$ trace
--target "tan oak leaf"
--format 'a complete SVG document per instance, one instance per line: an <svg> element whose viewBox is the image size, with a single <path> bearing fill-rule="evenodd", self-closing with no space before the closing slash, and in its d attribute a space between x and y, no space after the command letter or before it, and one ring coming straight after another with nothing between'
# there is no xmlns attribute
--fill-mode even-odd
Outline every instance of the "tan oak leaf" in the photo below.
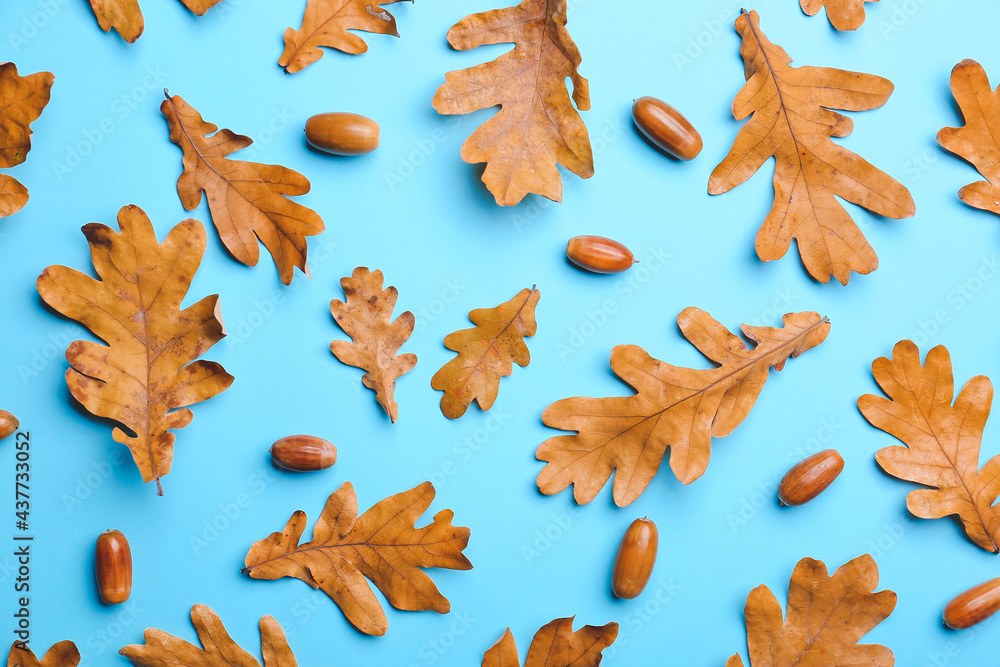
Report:
<svg viewBox="0 0 1000 667"><path fill-rule="evenodd" d="M32 132L30 126L41 114L50 99L50 91L55 79L51 72L39 72L21 77L14 62L0 63L0 168L14 167L24 162L31 147ZM0 174L0 218L15 214L28 202L28 190L17 180L5 174Z"/></svg>
<svg viewBox="0 0 1000 667"><path fill-rule="evenodd" d="M727 436L750 415L772 368L780 372L789 358L795 358L825 341L830 329L829 320L813 312L785 314L782 328L743 325L743 334L757 344L752 348L704 311L690 306L678 315L678 325L684 337L717 366L709 369L694 369L674 366L653 358L638 345L619 345L611 353L611 366L616 375L636 391L633 396L601 398L578 397L561 400L547 407L541 418L547 426L577 433L552 437L538 447L536 457L547 463L536 480L542 493L552 495L574 485L574 497L580 505L592 501L614 473L613 497L616 504L624 507L635 501L652 481L670 447L669 465L679 480L687 485L702 477L710 461L712 438Z"/></svg>
<svg viewBox="0 0 1000 667"><path fill-rule="evenodd" d="M126 645L119 653L138 667L261 667L259 662L250 654L242 649L229 635L217 614L209 607L198 604L191 609L191 619L203 648L195 646L184 640L157 629L147 629L145 633L145 644ZM264 616L259 623L264 667L297 667L297 662L289 646L281 625L272 616Z"/></svg>
<svg viewBox="0 0 1000 667"><path fill-rule="evenodd" d="M433 99L433 106L441 114L464 114L499 105L500 111L476 130L462 146L461 157L468 163L487 163L482 179L499 204L505 206L516 205L529 193L539 194L555 201L562 201L562 182L556 164L561 164L582 178L590 178L594 172L593 152L586 127L579 113L590 108L589 83L578 71L582 58L579 50L567 31L567 0L523 0L518 6L469 15L448 31L448 42L457 50L468 50L482 45L514 43L514 48L490 62L449 73ZM566 82L567 78L573 82L572 102Z"/></svg>
<svg viewBox="0 0 1000 667"><path fill-rule="evenodd" d="M859 644L861 638L889 616L896 606L896 594L888 590L874 592L879 580L878 567L870 555L863 555L847 563L830 576L824 563L810 558L802 559L794 569L789 586L787 618L783 619L780 603L765 585L751 591L746 604L745 614L751 667L788 667L795 666L835 667L852 665L878 667L891 667L896 663L892 651L884 646ZM727 667L743 667L743 661L737 653L726 662Z"/></svg>
<svg viewBox="0 0 1000 667"><path fill-rule="evenodd" d="M524 667L596 667L602 662L602 652L613 644L618 634L619 625L613 622L602 626L587 625L576 631L572 629L573 617L555 619L537 631L530 645ZM485 653L481 667L520 667L520 661L514 637L508 628L501 639Z"/></svg>
<svg viewBox="0 0 1000 667"><path fill-rule="evenodd" d="M394 286L383 290L383 273L378 270L373 272L364 267L357 267L351 276L340 280L347 303L335 299L330 304L335 322L352 338L351 342L336 340L331 343L331 351L341 362L365 370L363 384L375 392L378 401L394 423L398 417L398 406L394 398L395 383L398 378L412 369L418 361L415 354L396 354L412 333L416 319L410 310L403 313L393 322L391 317L399 294Z"/></svg>
<svg viewBox="0 0 1000 667"><path fill-rule="evenodd" d="M385 613L366 580L371 580L393 607L403 610L448 613L450 604L423 569L432 568L468 570L473 566L463 553L470 536L470 529L452 525L453 511L438 511L430 525L416 529L415 522L428 508L436 493L430 481L383 500L359 516L357 498L352 485L347 482L331 495L313 530L312 541L299 545L308 519L303 511L295 511L283 530L255 543L246 556L244 573L255 579L274 580L289 577L300 579L313 588L323 590L340 608L351 623L366 635L384 635L389 625Z"/></svg>
<svg viewBox="0 0 1000 667"><path fill-rule="evenodd" d="M995 504L1000 494L1000 455L995 456L980 469L979 460L983 434L991 408L994 388L988 377L978 376L968 381L953 404L954 382L950 354L944 346L932 348L921 366L919 349L912 341L904 340L895 345L891 359L879 358L871 365L875 379L887 396L864 395L857 401L861 412L872 425L899 439L904 444L881 449L876 456L877 463L890 475L928 487L908 493L907 508L916 517L931 519L954 515L959 517L969 538L983 549L995 553L1000 552L1000 505Z"/></svg>
<svg viewBox="0 0 1000 667"><path fill-rule="evenodd" d="M800 6L805 13L810 16L815 16L822 8L826 7L827 17L834 28L840 31L855 31L863 25L866 17L864 6L866 2L877 2L881 0L800 0Z"/></svg>
<svg viewBox="0 0 1000 667"><path fill-rule="evenodd" d="M498 396L500 379L513 373L513 363L526 368L530 360L530 354L524 339L536 333L535 309L541 293L534 288L520 291L513 299L494 308L472 310L468 316L477 327L454 332L445 337L444 345L459 354L444 366L432 377L432 388L444 392L441 402L442 413L450 420L463 416L474 399L483 410L489 410Z"/></svg>
<svg viewBox="0 0 1000 667"><path fill-rule="evenodd" d="M775 159L773 206L756 237L758 258L766 262L782 258L796 239L802 260L811 277L826 284L832 276L846 285L852 271L867 275L878 267L878 258L863 234L836 198L840 197L887 218L912 218L916 209L910 193L904 186L854 153L833 142L830 137L847 137L853 130L852 120L832 110L863 111L883 106L893 91L893 83L881 77L836 69L806 66L793 69L788 53L768 40L760 27L758 13L742 11L735 24L742 38L741 52L747 82L733 101L732 112L737 121L751 117L740 131L728 156L714 169L709 182L710 194L723 194L751 178L772 155Z"/></svg>
<svg viewBox="0 0 1000 667"><path fill-rule="evenodd" d="M319 234L326 228L317 212L287 198L308 193L311 185L305 176L285 167L228 159L229 155L252 144L252 139L204 121L201 115L180 97L167 94L160 108L169 125L171 141L182 149L184 170L178 181L177 190L184 208L190 212L201 203L203 192L207 194L212 219L226 248L239 262L255 267L259 259L258 238L272 255L282 283L291 284L295 266L308 275L306 237Z"/></svg>
<svg viewBox="0 0 1000 667"><path fill-rule="evenodd" d="M1000 215L1000 86L995 91L991 86L985 70L979 63L967 59L958 64L953 70L951 77L951 89L965 121L965 125L958 128L945 128L939 131L937 139L941 146L965 159L976 167L987 180L973 183L962 188L959 192L960 198L968 205Z"/></svg>
<svg viewBox="0 0 1000 667"><path fill-rule="evenodd" d="M64 266L48 266L37 280L37 289L44 302L63 315L80 323L107 344L74 340L65 353L71 367L65 373L71 395L93 414L118 422L112 438L128 447L145 482L155 481L162 496L161 478L170 472L176 435L170 431L189 425L194 415L188 407L225 391L234 380L219 363L197 359L225 336L218 295L209 296L186 308L180 309L205 251L206 237L203 225L192 218L177 225L160 245L151 222L139 206L126 206L119 213L120 234L103 224L91 223L83 227L99 280Z"/></svg>
<svg viewBox="0 0 1000 667"><path fill-rule="evenodd" d="M56 644L49 649L40 661L27 645L20 641L14 641L8 656L7 667L76 667L80 662L81 656L75 644L71 641L63 641Z"/></svg>
<svg viewBox="0 0 1000 667"><path fill-rule="evenodd" d="M350 54L363 54L369 49L363 38L348 31L357 30L399 37L396 20L382 5L392 4L402 0L308 0L300 29L296 30L290 27L284 33L285 49L278 63L290 73L296 73L323 57L322 47L332 48Z"/></svg>

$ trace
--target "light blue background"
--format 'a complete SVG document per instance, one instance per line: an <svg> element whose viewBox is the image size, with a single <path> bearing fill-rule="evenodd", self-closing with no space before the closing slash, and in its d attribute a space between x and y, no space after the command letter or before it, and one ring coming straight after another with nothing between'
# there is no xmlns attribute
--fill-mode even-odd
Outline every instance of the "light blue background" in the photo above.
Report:
<svg viewBox="0 0 1000 667"><path fill-rule="evenodd" d="M213 606L239 643L258 655L257 619L269 613L283 623L301 665L474 665L510 625L523 654L535 630L553 618L576 614L578 624L620 621L621 633L605 664L719 665L746 645L742 611L748 591L764 582L784 601L793 564L809 555L836 567L867 551L877 556L882 586L898 591L898 608L866 639L891 646L901 666L994 663L998 620L961 634L942 630L939 613L951 595L1000 573L998 557L976 548L951 520L909 521L904 496L915 487L886 477L874 464L875 451L896 441L866 424L854 405L858 395L875 390L869 364L903 338L950 347L959 384L976 374L1000 375L996 306L995 266L1000 219L963 206L956 190L979 177L971 167L936 147L936 131L959 123L947 85L952 66L966 57L977 58L1000 84L994 3L984 0L882 0L856 34L838 34L822 15L808 19L793 0L759 2L763 29L800 64L831 66L886 75L897 87L885 108L853 116L857 130L841 142L911 188L919 214L909 221L879 220L847 204L882 260L878 272L844 286L811 282L793 249L784 260L763 265L753 253L754 234L772 204L771 165L726 197L709 197L706 182L740 128L728 109L744 78L732 21L741 3L730 1L619 4L587 0L571 1L568 26L583 55L582 74L591 81L593 109L583 114L594 141L597 175L585 181L565 172L563 205L530 197L513 210L498 207L478 179L482 168L461 162L460 143L493 112L440 117L429 103L445 72L489 60L505 47L454 53L444 40L448 27L468 13L494 7L488 2L392 4L402 37L366 36L371 51L357 58L333 52L291 77L277 66L284 27L300 23L304 1L228 0L198 19L173 0L144 0L146 32L134 46L100 32L85 0L7 0L0 5L0 59L15 60L22 74L49 69L57 78L26 163L10 172L32 192L25 210L0 222L2 282L0 405L15 412L33 437L33 646L40 650L67 637L78 643L88 665L126 664L114 652L153 626L193 640L188 614L195 602ZM194 423L178 433L175 463L159 499L111 439L110 427L72 407L63 378L65 345L84 330L42 308L34 280L49 263L91 268L80 226L94 220L113 225L119 207L135 202L151 216L161 239L186 214L174 190L182 162L158 110L163 87L183 96L210 121L258 141L240 157L293 167L311 178L313 191L299 200L324 216L328 230L310 241L311 281L298 272L291 288L282 287L267 253L253 270L228 258L214 231L187 303L218 291L230 337L204 356L222 363L237 378L230 391L194 408ZM544 406L564 397L626 394L607 366L611 347L631 342L674 364L708 365L675 329L676 314L689 304L704 308L733 329L741 322L775 325L786 310L818 310L834 321L829 341L772 375L755 410L733 435L718 441L706 476L686 488L664 468L640 499L625 510L613 506L609 484L594 502L577 510L569 491L550 498L537 493L535 447L554 433L539 421ZM239 574L246 550L302 508L314 522L328 495L347 479L354 483L362 509L430 478L438 489L431 511L454 508L456 524L470 526L472 571L430 573L453 606L449 616L388 610L389 635L371 639L355 632L330 600L299 581L257 582ZM530 366L503 380L495 408L450 421L442 416L429 378L453 355L440 343L447 333L469 326L467 311L496 305L534 283L542 292ZM331 321L329 300L342 296L338 280L360 265L380 268L401 293L397 309L416 312L419 328L405 347L420 363L397 384L400 420L391 425L360 382L361 372L336 362L327 345L342 334ZM705 150L693 163L671 162L649 148L629 125L630 102L640 95L658 95L679 107L703 133ZM625 526L645 514L660 526L661 551L649 592L633 602L615 600L609 592L610 562ZM336 109L368 114L382 125L383 146L367 157L343 160L306 151L301 128L309 115ZM791 463L819 447L838 447L848 463L841 479L815 503L792 511L775 506L773 485ZM129 607L107 608L97 603L91 553L98 533L113 526L129 535L135 559L135 586ZM630 246L642 263L622 277L591 276L569 267L562 256L567 237L588 233L611 235ZM266 455L270 442L291 432L322 435L338 445L341 459L330 471L302 477L275 472ZM12 557L0 557L0 644L12 639ZM5 443L0 484L2 535L13 531L13 445ZM1000 452L995 422L986 431L982 459ZM211 224L205 205L190 214ZM616 313L597 315L609 299ZM232 510L242 493L250 506Z"/></svg>

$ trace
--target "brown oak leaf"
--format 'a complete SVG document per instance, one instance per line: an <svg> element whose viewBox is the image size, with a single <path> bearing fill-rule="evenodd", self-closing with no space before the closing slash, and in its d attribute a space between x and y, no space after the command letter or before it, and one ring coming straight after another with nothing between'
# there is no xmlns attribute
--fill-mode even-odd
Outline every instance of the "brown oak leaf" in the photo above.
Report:
<svg viewBox="0 0 1000 667"><path fill-rule="evenodd" d="M115 29L126 42L133 43L140 37L144 29L144 20L138 0L89 0L93 12L98 21L100 28L105 32ZM199 16L204 15L208 10L223 0L180 0L190 11Z"/></svg>
<svg viewBox="0 0 1000 667"><path fill-rule="evenodd" d="M394 286L383 290L383 275L380 270L372 271L364 267L357 267L351 277L342 278L341 283L347 303L334 299L331 303L331 309L335 322L351 337L352 342L336 340L331 343L331 351L343 363L365 370L363 384L375 392L378 401L394 423L398 417L398 406L394 399L395 380L411 370L417 362L417 355L410 353L398 355L398 350L411 334L416 322L412 312L406 311L394 321L390 320L399 294Z"/></svg>
<svg viewBox="0 0 1000 667"><path fill-rule="evenodd" d="M472 310L468 316L477 327L454 332L445 337L443 345L459 354L439 370L432 378L432 388L444 392L441 402L442 413L450 420L463 416L474 399L483 410L490 410L497 396L501 377L512 375L514 363L526 368L531 358L524 338L532 336L536 333L535 309L541 293L534 288L520 291L513 299L494 308Z"/></svg>
<svg viewBox="0 0 1000 667"><path fill-rule="evenodd" d="M491 62L449 73L433 99L433 106L441 114L464 114L499 105L499 112L475 131L462 146L461 157L468 163L488 163L482 178L499 205L515 205L529 193L536 193L558 202L562 197L562 182L556 164L561 164L582 178L590 178L594 172L593 154L587 129L579 113L590 108L589 83L578 71L582 57L566 28L566 0L523 0L518 6L469 15L449 30L448 39L453 49L466 50L488 44L514 43L516 47ZM566 83L567 77L573 81L572 102Z"/></svg>
<svg viewBox="0 0 1000 667"><path fill-rule="evenodd" d="M712 438L727 436L749 415L772 369L781 371L785 362L823 343L830 330L829 319L812 312L785 314L782 328L742 326L743 335L757 344L751 349L705 311L690 306L678 315L678 325L684 337L717 366L708 370L677 367L653 358L638 345L619 345L612 350L611 366L616 375L636 391L633 396L602 398L575 397L558 401L545 409L542 418L545 425L578 434L554 436L539 446L536 457L547 463L536 480L542 493L552 495L574 484L574 496L579 505L591 502L615 472L613 492L615 504L624 507L635 501L653 479L670 447L669 465L682 484L690 484L703 475L709 463Z"/></svg>
<svg viewBox="0 0 1000 667"><path fill-rule="evenodd" d="M38 118L49 101L51 88L54 82L54 75L49 72L40 72L21 77L14 62L0 63L0 168L10 168L23 163L31 147L31 135L30 124ZM14 214L24 206L29 198L27 189L15 179L5 174L0 174L0 218Z"/></svg>
<svg viewBox="0 0 1000 667"><path fill-rule="evenodd" d="M144 20L138 0L90 0L90 4L101 29L105 32L115 29L126 42L133 43L140 37L144 29Z"/></svg>
<svg viewBox="0 0 1000 667"><path fill-rule="evenodd" d="M614 643L618 633L618 624L614 622L601 626L587 625L577 631L572 631L573 617L554 620L541 628L535 635L530 646L524 667L596 667L602 662L602 652ZM517 667L521 664L513 635L508 627L502 638L485 653L481 667Z"/></svg>
<svg viewBox="0 0 1000 667"><path fill-rule="evenodd" d="M889 616L895 608L897 598L893 591L885 590L875 593L879 578L877 565L870 555L863 555L847 563L830 576L824 563L810 558L801 559L794 570L789 585L787 619L783 621L780 603L766 586L760 586L751 592L746 603L745 614L751 667L788 667L792 665L838 666L867 665L874 667L891 667L896 663L892 651L881 645L863 645L858 643L861 638ZM737 653L726 662L727 667L743 667L742 659Z"/></svg>
<svg viewBox="0 0 1000 667"><path fill-rule="evenodd" d="M227 159L229 155L252 144L252 139L204 121L199 113L180 97L167 95L160 108L169 125L171 141L182 149L184 170L178 181L177 189L184 208L190 212L201 203L203 190L207 194L212 219L226 247L239 262L255 267L259 259L259 238L273 257L283 284L291 284L295 266L309 275L306 261L307 249L306 237L319 234L325 230L324 222L316 212L286 197L308 194L311 184L302 174L284 167Z"/></svg>
<svg viewBox="0 0 1000 667"><path fill-rule="evenodd" d="M300 29L287 28L284 35L285 49L278 63L290 73L296 73L320 59L324 53L321 47L327 47L351 54L363 54L369 49L363 38L348 31L356 30L399 37L395 18L381 6L391 4L402 0L308 0Z"/></svg>
<svg viewBox="0 0 1000 667"><path fill-rule="evenodd" d="M835 29L839 31L855 31L863 25L866 17L864 6L866 2L877 2L881 0L800 0L800 6L805 13L810 16L815 16L822 8L826 8L828 19Z"/></svg>
<svg viewBox="0 0 1000 667"><path fill-rule="evenodd" d="M145 643L126 646L118 652L138 667L160 667L175 666L196 667L260 667L260 663L250 654L242 649L230 636L218 616L210 607L198 604L191 609L191 619L203 648L199 648L184 640L157 629L147 629L144 635ZM297 667L297 662L290 648L281 625L272 616L264 616L259 624L264 662L264 667Z"/></svg>
<svg viewBox="0 0 1000 667"><path fill-rule="evenodd" d="M332 494L314 528L311 542L299 545L307 520L305 512L295 511L283 530L255 543L246 556L243 572L256 579L274 580L286 577L298 578L316 589L322 589L340 608L351 623L366 635L385 635L388 625L385 613L365 579L371 580L392 606L400 610L450 612L450 604L422 568L473 569L463 552L469 541L470 529L452 525L453 511L438 511L430 525L416 529L415 522L428 508L436 493L430 481L383 500L359 516L357 498L352 485L346 481L341 488Z"/></svg>
<svg viewBox="0 0 1000 667"><path fill-rule="evenodd" d="M896 437L906 445L883 448L875 458L884 471L895 477L930 487L908 493L907 507L913 515L927 520L958 514L969 538L982 548L995 553L1000 551L1000 505L993 505L1000 496L1000 455L994 456L980 471L979 460L983 432L991 409L993 387L988 377L978 376L966 382L953 406L954 382L949 351L943 346L934 347L927 355L925 364L921 366L919 349L912 341L904 340L896 344L891 359L879 358L872 365L874 378L889 398L868 394L857 401L862 414L874 426Z"/></svg>
<svg viewBox="0 0 1000 667"><path fill-rule="evenodd" d="M852 120L830 109L860 111L884 106L893 91L893 83L878 76L828 68L790 66L791 59L782 48L771 43L760 28L757 12L744 12L736 19L736 28L742 37L741 54L745 63L746 84L733 101L732 111L736 119L751 118L741 129L728 156L716 167L709 181L709 193L722 194L751 178L769 157L775 156L774 204L756 237L756 251L764 262L783 258L794 239L806 269L814 279L826 284L832 276L846 285L852 271L867 275L878 267L878 258L866 239L839 201L838 196L887 218L905 218L915 216L915 206L908 189L857 155L831 141L831 137L847 137L854 129Z"/></svg>
<svg viewBox="0 0 1000 667"><path fill-rule="evenodd" d="M40 661L27 645L20 641L15 641L10 650L8 657L7 667L75 667L80 663L81 657L76 645L71 641L66 640L53 645Z"/></svg>
<svg viewBox="0 0 1000 667"><path fill-rule="evenodd" d="M186 427L194 416L188 407L225 391L234 380L219 363L196 359L225 336L218 295L209 296L184 310L180 308L204 254L206 243L204 226L191 218L173 228L162 245L158 243L150 220L139 206L126 206L118 214L120 234L103 224L91 223L83 226L99 281L65 266L49 266L38 279L37 288L44 302L63 315L79 322L107 344L76 340L68 346L66 380L72 396L93 414L119 422L113 433L114 440L128 446L145 482L155 481L162 496L161 478L170 472L175 436L170 430Z"/></svg>
<svg viewBox="0 0 1000 667"><path fill-rule="evenodd" d="M968 205L1000 215L1000 87L993 91L985 71L978 62L967 59L958 64L953 70L951 77L951 86L954 97L961 111L965 125L959 128L945 128L939 131L937 138L941 146L973 164L986 179L963 187L959 192L960 198Z"/></svg>

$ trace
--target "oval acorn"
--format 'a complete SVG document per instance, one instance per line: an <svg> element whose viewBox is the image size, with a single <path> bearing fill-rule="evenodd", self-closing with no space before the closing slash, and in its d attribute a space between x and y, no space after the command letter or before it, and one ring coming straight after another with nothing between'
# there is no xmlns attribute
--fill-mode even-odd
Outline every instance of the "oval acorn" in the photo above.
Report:
<svg viewBox="0 0 1000 667"><path fill-rule="evenodd" d="M779 485L778 492L779 500L783 505L796 506L804 504L812 500L829 487L842 471L844 467L844 460L836 450L828 449L808 457L791 468L784 476Z"/></svg>
<svg viewBox="0 0 1000 667"><path fill-rule="evenodd" d="M694 159L701 151L703 147L702 138L694 127L681 113L665 102L657 98L646 96L634 101L632 112L634 123L644 136L659 149L680 160L688 161Z"/></svg>
<svg viewBox="0 0 1000 667"><path fill-rule="evenodd" d="M0 410L0 441L14 434L19 429L19 421L13 414L5 410Z"/></svg>
<svg viewBox="0 0 1000 667"><path fill-rule="evenodd" d="M282 438L275 442L270 449L271 458L277 466L287 470L298 472L305 472L323 470L329 468L335 464L337 459L337 450L333 444L323 439L314 436L302 435L295 435Z"/></svg>
<svg viewBox="0 0 1000 667"><path fill-rule="evenodd" d="M643 592L650 578L654 567L658 548L658 532L655 523L645 517L634 521L625 532L615 557L612 573L612 591L618 598L633 599Z"/></svg>
<svg viewBox="0 0 1000 667"><path fill-rule="evenodd" d="M574 265L592 272L605 274L620 273L630 268L636 262L632 253L625 245L606 237L584 235L571 238L567 245L566 256Z"/></svg>
<svg viewBox="0 0 1000 667"><path fill-rule="evenodd" d="M129 544L123 533L117 530L108 530L100 535L97 541L95 552L95 562L98 590L101 600L108 605L119 604L128 600L132 587L132 558Z"/></svg>
<svg viewBox="0 0 1000 667"><path fill-rule="evenodd" d="M952 629L959 630L970 628L987 619L1000 611L1000 578L996 578L978 585L960 594L950 601L944 610L943 619L946 626Z"/></svg>
<svg viewBox="0 0 1000 667"><path fill-rule="evenodd" d="M358 114L342 112L313 115L307 121L305 130L308 143L318 150L340 156L354 156L369 153L378 148L380 141L380 127L374 120Z"/></svg>

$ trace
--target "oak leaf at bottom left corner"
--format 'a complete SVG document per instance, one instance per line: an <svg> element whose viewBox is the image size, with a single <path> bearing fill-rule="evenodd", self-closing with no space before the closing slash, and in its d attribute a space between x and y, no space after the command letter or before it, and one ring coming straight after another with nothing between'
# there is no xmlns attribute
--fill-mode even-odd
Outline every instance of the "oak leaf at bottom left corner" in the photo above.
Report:
<svg viewBox="0 0 1000 667"><path fill-rule="evenodd" d="M209 296L182 310L181 306L207 247L204 225L191 218L173 227L163 244L158 242L152 223L141 207L126 205L118 214L120 233L98 222L83 226L98 279L64 266L48 266L36 281L42 299L57 312L80 323L106 344L76 340L68 346L66 379L71 395L93 414L119 423L112 437L129 448L145 482L155 481L162 496L161 478L170 472L175 436L170 430L188 426L194 415L188 407L224 392L235 379L218 363L197 359L225 336L218 295Z"/></svg>
<svg viewBox="0 0 1000 667"><path fill-rule="evenodd" d="M45 654L40 661L30 648L22 641L15 641L11 647L7 662L7 667L75 667L80 663L81 657L79 651L73 642L68 640L54 644Z"/></svg>
<svg viewBox="0 0 1000 667"><path fill-rule="evenodd" d="M215 611L205 605L197 604L191 609L191 619L203 649L156 628L148 628L144 634L145 644L127 645L118 652L138 667L163 667L169 665L182 665L186 667L218 667L225 664L234 667L261 667L256 658L244 650L232 639ZM263 616L259 624L264 667L297 667L297 662L281 626L272 616Z"/></svg>

